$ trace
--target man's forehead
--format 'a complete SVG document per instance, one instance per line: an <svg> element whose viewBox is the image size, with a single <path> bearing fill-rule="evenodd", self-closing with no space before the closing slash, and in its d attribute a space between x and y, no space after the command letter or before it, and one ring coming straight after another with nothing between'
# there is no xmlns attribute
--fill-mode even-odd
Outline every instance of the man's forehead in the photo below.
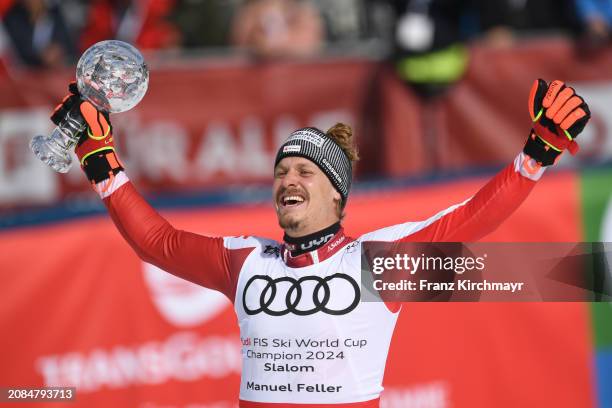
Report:
<svg viewBox="0 0 612 408"><path fill-rule="evenodd" d="M308 159L302 157L296 156L289 156L291 157L286 157L281 160L276 167L277 168L305 167L317 167L315 163Z"/></svg>

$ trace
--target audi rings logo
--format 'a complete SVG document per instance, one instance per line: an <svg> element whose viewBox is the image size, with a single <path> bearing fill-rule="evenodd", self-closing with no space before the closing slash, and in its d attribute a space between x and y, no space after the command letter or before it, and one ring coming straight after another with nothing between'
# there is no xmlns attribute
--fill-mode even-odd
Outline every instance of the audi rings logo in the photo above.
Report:
<svg viewBox="0 0 612 408"><path fill-rule="evenodd" d="M281 316L291 313L301 316L311 315L320 312L332 315L342 315L347 314L356 308L360 299L360 288L356 281L347 274L337 273L326 277L312 276L306 276L296 279L289 277L282 277L274 279L266 275L256 275L250 278L244 288L242 299L244 309L247 314L252 315L263 313L273 316ZM332 299L332 291L329 284L350 284L350 295L353 301L347 306L342 308L327 306L337 304L344 299ZM261 290L259 297L259 307L251 308L247 307L247 297L250 292ZM253 297L257 299L257 292ZM341 295L344 298L344 290Z"/></svg>

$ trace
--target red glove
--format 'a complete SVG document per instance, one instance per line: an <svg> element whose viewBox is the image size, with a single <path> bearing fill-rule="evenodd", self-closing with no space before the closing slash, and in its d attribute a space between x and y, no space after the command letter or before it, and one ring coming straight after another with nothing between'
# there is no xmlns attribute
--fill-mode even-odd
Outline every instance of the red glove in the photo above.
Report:
<svg viewBox="0 0 612 408"><path fill-rule="evenodd" d="M55 109L51 116L51 120L57 124L63 121L68 112L78 107L78 111L87 125L76 146L75 152L89 180L94 184L113 177L123 168L116 154L113 140L112 127L109 116L107 112L97 110L93 104L81 98L75 82L69 85L69 93Z"/></svg>
<svg viewBox="0 0 612 408"><path fill-rule="evenodd" d="M590 110L583 98L575 94L574 88L566 87L562 81L556 80L549 85L542 79L537 79L533 85L528 99L529 112L533 122L533 128L523 150L528 155L543 166L553 165L565 149L569 150L572 155L578 151L578 145L574 140L584 128L590 118Z"/></svg>

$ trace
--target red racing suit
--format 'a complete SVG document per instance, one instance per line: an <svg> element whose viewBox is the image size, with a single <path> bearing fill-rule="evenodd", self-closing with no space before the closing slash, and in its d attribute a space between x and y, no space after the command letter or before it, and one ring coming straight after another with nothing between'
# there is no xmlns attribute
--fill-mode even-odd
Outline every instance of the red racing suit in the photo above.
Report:
<svg viewBox="0 0 612 408"><path fill-rule="evenodd" d="M492 231L522 203L544 171L521 152L513 162L494 177L472 197L423 221L405 223L385 228L351 239L341 230L322 247L295 257L291 256L282 243L256 237L208 237L175 229L138 194L122 171L113 179L97 184L98 191L119 231L142 259L191 282L222 292L233 302L240 326L243 362L240 396L240 408L278 407L294 408L351 407L378 407L388 349L400 308L381 302L359 302L361 244L368 241L475 241Z"/></svg>

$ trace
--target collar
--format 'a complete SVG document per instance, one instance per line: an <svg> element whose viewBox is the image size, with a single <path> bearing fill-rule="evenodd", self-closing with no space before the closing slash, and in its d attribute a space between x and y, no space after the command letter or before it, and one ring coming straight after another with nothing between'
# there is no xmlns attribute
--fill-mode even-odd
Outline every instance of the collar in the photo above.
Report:
<svg viewBox="0 0 612 408"><path fill-rule="evenodd" d="M295 257L304 253L312 251L321 247L329 241L334 238L335 234L340 230L341 226L339 221L323 229L305 236L297 237L291 237L285 233L283 240L286 248L290 251L292 256Z"/></svg>
<svg viewBox="0 0 612 408"><path fill-rule="evenodd" d="M281 256L286 265L293 268L298 268L316 264L325 260L332 256L349 243L353 241L353 239L345 235L342 226L337 233L326 243L317 249L295 256L291 256L291 252L286 243L283 244L281 248Z"/></svg>

